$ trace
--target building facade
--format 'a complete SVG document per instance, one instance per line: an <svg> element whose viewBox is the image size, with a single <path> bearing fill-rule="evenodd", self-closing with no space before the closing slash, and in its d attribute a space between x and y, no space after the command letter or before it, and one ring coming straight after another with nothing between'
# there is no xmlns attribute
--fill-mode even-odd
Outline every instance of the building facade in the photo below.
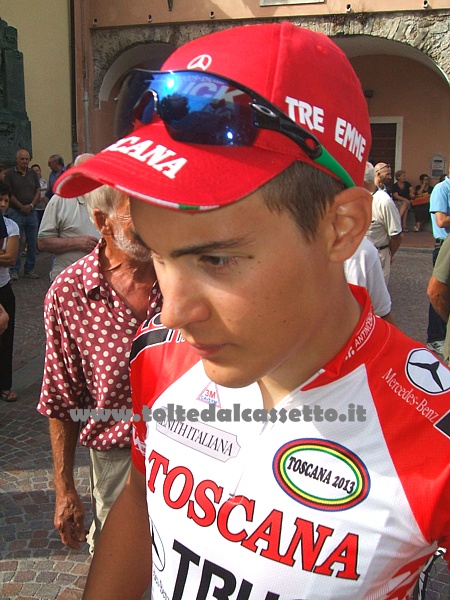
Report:
<svg viewBox="0 0 450 600"><path fill-rule="evenodd" d="M375 162L382 160L392 164L393 171L401 168L407 170L407 179L415 185L421 173L428 173L435 181L448 166L450 146L450 4L442 0L374 0L370 3L364 0L348 3L338 0L203 0L189 3L182 0L135 1L130 3L119 0L61 0L53 5L65 4L69 22L67 28L67 70L73 74L64 84L64 95L68 86L69 101L64 100L70 114L65 118L71 128L69 142L73 153L88 151L96 152L114 141L113 124L116 98L125 74L132 68L157 69L177 46L193 38L224 28L245 24L285 20L329 35L347 54L360 80L367 99L373 134L371 157ZM34 140L40 126L35 121L33 108L28 100L27 71L24 70L28 112L31 120ZM25 66L32 58L29 52L23 47ZM19 29L19 48L25 34ZM61 90L49 89L48 93L54 94ZM44 0L36 0L37 4L44 5Z"/></svg>

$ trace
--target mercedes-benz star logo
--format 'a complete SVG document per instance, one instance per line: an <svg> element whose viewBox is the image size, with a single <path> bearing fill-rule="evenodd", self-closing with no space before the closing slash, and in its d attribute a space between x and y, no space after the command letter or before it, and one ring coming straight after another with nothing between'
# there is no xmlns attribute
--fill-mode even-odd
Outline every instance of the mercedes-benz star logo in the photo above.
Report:
<svg viewBox="0 0 450 600"><path fill-rule="evenodd" d="M211 64L212 60L211 56L204 54L198 56L191 60L187 66L188 69L200 69L205 71Z"/></svg>
<svg viewBox="0 0 450 600"><path fill-rule="evenodd" d="M407 375L412 384L418 388L428 393L436 395L444 393L450 390L450 372L432 353L425 349L416 349L411 352L407 361L406 370Z"/></svg>
<svg viewBox="0 0 450 600"><path fill-rule="evenodd" d="M151 528L152 548L152 560L153 564L159 571L163 571L165 567L165 553L163 544L160 536L152 521L150 527Z"/></svg>

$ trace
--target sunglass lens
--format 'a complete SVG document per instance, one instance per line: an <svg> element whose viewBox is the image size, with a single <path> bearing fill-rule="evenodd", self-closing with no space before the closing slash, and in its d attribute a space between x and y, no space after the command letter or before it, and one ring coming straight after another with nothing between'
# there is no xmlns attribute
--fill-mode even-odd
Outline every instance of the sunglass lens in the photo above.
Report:
<svg viewBox="0 0 450 600"><path fill-rule="evenodd" d="M125 136L133 130L134 109L145 91L148 90L151 79L151 75L148 71L136 69L130 72L124 80L121 87L117 100L114 129L114 134L117 139Z"/></svg>
<svg viewBox="0 0 450 600"><path fill-rule="evenodd" d="M157 92L158 100L158 112L172 138L182 142L212 145L252 145L258 131L253 120L253 113L250 106L251 98L248 94L234 87L224 80L202 73L191 72L187 73L168 73L156 75L150 87Z"/></svg>

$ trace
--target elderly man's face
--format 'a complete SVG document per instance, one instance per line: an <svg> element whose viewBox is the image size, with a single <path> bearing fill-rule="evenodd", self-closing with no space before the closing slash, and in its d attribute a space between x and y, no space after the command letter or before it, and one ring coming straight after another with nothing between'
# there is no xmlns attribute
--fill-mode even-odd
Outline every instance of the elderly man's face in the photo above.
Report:
<svg viewBox="0 0 450 600"><path fill-rule="evenodd" d="M148 262L152 259L150 251L131 235L131 227L130 204L129 198L124 195L117 207L115 214L111 218L111 225L113 232L114 241L117 247L133 259L139 262Z"/></svg>
<svg viewBox="0 0 450 600"><path fill-rule="evenodd" d="M26 151L19 151L16 157L16 162L19 168L23 170L27 169L28 165L30 161L30 156L28 152Z"/></svg>

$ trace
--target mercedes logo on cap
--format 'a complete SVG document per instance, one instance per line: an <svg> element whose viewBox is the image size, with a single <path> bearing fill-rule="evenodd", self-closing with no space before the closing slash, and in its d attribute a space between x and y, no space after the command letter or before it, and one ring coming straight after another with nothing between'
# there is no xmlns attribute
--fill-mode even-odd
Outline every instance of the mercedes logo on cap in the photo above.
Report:
<svg viewBox="0 0 450 600"><path fill-rule="evenodd" d="M211 65L212 61L212 60L211 56L204 54L202 54L191 60L187 66L188 69L198 69L205 70Z"/></svg>

